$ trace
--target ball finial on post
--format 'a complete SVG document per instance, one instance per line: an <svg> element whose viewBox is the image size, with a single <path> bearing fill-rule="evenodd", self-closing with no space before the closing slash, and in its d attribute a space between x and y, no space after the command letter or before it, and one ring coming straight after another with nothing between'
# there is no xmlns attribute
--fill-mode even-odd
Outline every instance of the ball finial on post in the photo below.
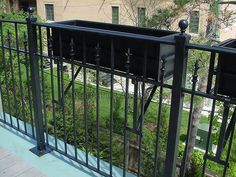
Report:
<svg viewBox="0 0 236 177"><path fill-rule="evenodd" d="M30 6L29 8L28 6L28 11L29 15L33 15L34 11L34 8Z"/></svg>
<svg viewBox="0 0 236 177"><path fill-rule="evenodd" d="M182 34L185 33L186 30L188 26L189 25L187 20L183 19L179 21L179 27Z"/></svg>
<svg viewBox="0 0 236 177"><path fill-rule="evenodd" d="M34 17L33 12L34 14L34 8L30 6L29 8L28 6L28 17L25 19L29 22L36 22L37 19L38 18Z"/></svg>

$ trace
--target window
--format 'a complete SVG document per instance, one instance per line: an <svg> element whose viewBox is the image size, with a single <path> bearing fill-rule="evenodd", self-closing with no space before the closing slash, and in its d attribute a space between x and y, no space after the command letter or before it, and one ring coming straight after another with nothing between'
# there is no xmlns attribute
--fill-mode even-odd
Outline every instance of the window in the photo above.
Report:
<svg viewBox="0 0 236 177"><path fill-rule="evenodd" d="M119 7L115 6L113 6L112 9L112 23L117 24L119 24Z"/></svg>
<svg viewBox="0 0 236 177"><path fill-rule="evenodd" d="M144 8L138 8L138 26L145 26L145 13L146 9Z"/></svg>
<svg viewBox="0 0 236 177"><path fill-rule="evenodd" d="M54 21L54 5L52 4L45 4L46 16L46 20L50 21Z"/></svg>
<svg viewBox="0 0 236 177"><path fill-rule="evenodd" d="M190 17L189 32L192 33L198 33L199 29L199 11L193 11L192 13L191 11Z"/></svg>

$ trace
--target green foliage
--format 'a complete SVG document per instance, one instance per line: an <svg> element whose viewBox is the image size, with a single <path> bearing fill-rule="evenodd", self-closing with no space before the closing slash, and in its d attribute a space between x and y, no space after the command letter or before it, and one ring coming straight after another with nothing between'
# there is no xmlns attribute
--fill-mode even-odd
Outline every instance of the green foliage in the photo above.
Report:
<svg viewBox="0 0 236 177"><path fill-rule="evenodd" d="M167 139L168 124L169 108L168 106L164 105L163 105L161 117L160 122L160 130L156 128L153 130L149 128L151 127L147 127L144 129L143 144L144 151L142 156L143 162L143 167L142 172L147 176L152 176L153 171L154 167L155 148L156 146L156 131L159 131L160 131L159 143L158 147L157 160L157 176L162 176L163 170L164 169L165 155Z"/></svg>
<svg viewBox="0 0 236 177"><path fill-rule="evenodd" d="M26 14L24 11L20 11L16 13L14 12L10 12L6 14L4 14L4 19L11 20L20 20L25 21L25 20L27 16L27 12Z"/></svg>
<svg viewBox="0 0 236 177"><path fill-rule="evenodd" d="M192 156L190 163L190 165L186 172L186 177L200 177L201 175L201 168L203 164L203 153L197 150L194 150ZM182 159L184 154L185 146L181 143L180 145L179 143L178 154L178 158Z"/></svg>
<svg viewBox="0 0 236 177"><path fill-rule="evenodd" d="M203 165L202 154L201 155L198 151L194 151L190 164L190 168L188 169L186 173L186 177L200 177L201 175L201 169Z"/></svg>
<svg viewBox="0 0 236 177"><path fill-rule="evenodd" d="M217 3L220 3L216 0L211 0L210 3L210 11L216 18L219 14L218 15L219 12L219 4Z"/></svg>
<svg viewBox="0 0 236 177"><path fill-rule="evenodd" d="M147 19L147 26L150 27L160 29L165 28L169 29L171 25L172 21L178 14L176 10L174 9L176 8L164 8L160 9L157 9L156 11L151 17Z"/></svg>
<svg viewBox="0 0 236 177"><path fill-rule="evenodd" d="M6 5L6 1L5 0L1 0L0 3L0 15L3 15L5 13Z"/></svg>
<svg viewBox="0 0 236 177"><path fill-rule="evenodd" d="M5 112L10 114L21 119L26 119L30 123L31 112L30 114L29 104L30 96L27 92L27 88L29 83L25 79L20 84L20 76L24 75L26 71L25 65L21 64L26 62L26 58L19 54L19 57L16 52L0 48L0 71L2 90L2 100L9 100L9 105L7 101L3 101L3 106L6 110ZM10 23L3 23L1 32L3 35L1 39L3 43L7 46L16 47L16 42L15 37L16 39L15 25ZM7 19L21 20L25 20L25 14L22 12L13 14L13 13L6 14L5 17ZM18 25L18 42L23 45L23 34L26 30L26 25Z"/></svg>
<svg viewBox="0 0 236 177"><path fill-rule="evenodd" d="M182 8L188 3L192 1L193 0L174 0L174 2L177 6Z"/></svg>
<svg viewBox="0 0 236 177"><path fill-rule="evenodd" d="M175 6L171 6L167 8L162 8L156 9L155 13L145 21L147 21L147 26L150 27L160 29L170 29L170 28L172 24L178 17L178 15L182 13L182 9L183 9L185 5L192 1L193 0L174 0Z"/></svg>
<svg viewBox="0 0 236 177"><path fill-rule="evenodd" d="M13 46L17 46L16 45L15 37L16 39L15 25L12 23L3 23L3 36L4 43L7 43L8 33L9 31L11 37L12 41L11 40ZM25 21L27 16L26 12L20 11L16 13L11 12L4 15L4 19L8 20L12 20ZM21 48L23 46L24 34L25 33L27 32L27 28L25 24L19 24L17 25L18 29L18 40L19 40L18 44Z"/></svg>
<svg viewBox="0 0 236 177"><path fill-rule="evenodd" d="M113 117L114 115L113 121L114 123L113 124L114 132L120 134L124 133L123 132L124 123L124 119L122 115L122 107L123 101L122 96L118 95L115 94L114 97L114 108Z"/></svg>

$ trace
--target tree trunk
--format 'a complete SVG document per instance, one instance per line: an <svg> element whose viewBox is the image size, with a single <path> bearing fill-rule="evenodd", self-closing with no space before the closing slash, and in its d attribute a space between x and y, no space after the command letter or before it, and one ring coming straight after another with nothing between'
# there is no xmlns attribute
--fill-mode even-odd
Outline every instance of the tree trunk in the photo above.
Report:
<svg viewBox="0 0 236 177"><path fill-rule="evenodd" d="M196 138L200 120L202 110L204 106L204 104L205 98L200 98L198 97L194 104L194 107L192 117L192 122L190 134L189 138L187 158L186 161L187 167L189 167L190 162L193 150L195 143ZM198 85L198 91L203 92L205 92L207 87L207 76L206 78L205 76L201 78Z"/></svg>

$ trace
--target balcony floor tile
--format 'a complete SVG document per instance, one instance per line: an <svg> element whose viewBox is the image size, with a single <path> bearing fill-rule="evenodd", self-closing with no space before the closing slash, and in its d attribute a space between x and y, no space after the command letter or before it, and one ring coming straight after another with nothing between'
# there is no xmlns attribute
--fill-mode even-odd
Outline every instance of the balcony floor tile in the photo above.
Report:
<svg viewBox="0 0 236 177"><path fill-rule="evenodd" d="M10 177L14 176L21 177L33 177L31 176L38 177L63 177L67 176L72 177L97 177L102 176L81 165L54 151L43 156L39 158L39 157L35 155L28 150L36 145L36 141L0 122L0 177Z"/></svg>

